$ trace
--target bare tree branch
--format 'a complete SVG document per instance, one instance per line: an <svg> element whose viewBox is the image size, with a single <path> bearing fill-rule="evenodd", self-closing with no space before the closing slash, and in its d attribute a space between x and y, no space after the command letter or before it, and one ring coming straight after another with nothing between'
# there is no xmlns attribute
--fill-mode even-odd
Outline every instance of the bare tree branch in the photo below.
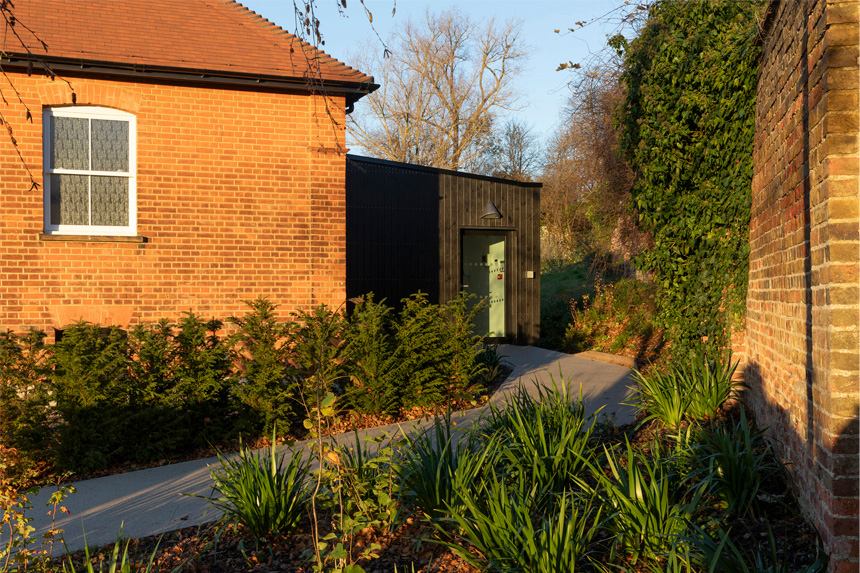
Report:
<svg viewBox="0 0 860 573"><path fill-rule="evenodd" d="M377 157L449 169L474 169L480 164L482 156L489 145L494 115L501 111L515 108L517 98L511 87L525 54L519 35L520 27L515 21L499 25L491 20L478 27L464 14L453 10L436 15L428 12L420 23L407 21L396 37L391 57L382 59L367 50L358 57L357 66L371 73L380 81L382 88L369 96L363 112L349 117L350 138Z"/></svg>

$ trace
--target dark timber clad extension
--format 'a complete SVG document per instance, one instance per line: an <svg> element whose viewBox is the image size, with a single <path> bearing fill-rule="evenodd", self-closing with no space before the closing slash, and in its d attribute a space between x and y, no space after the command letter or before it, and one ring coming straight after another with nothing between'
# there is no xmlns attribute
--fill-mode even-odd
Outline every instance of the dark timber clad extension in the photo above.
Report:
<svg viewBox="0 0 860 573"><path fill-rule="evenodd" d="M529 344L539 339L540 308L540 183L525 183L363 157L348 155L346 173L346 293L350 298L371 292L395 305L402 299L420 290L433 302L447 301L457 296L464 279L463 257L464 237L487 234L499 242L502 260L488 261L493 255L483 254L482 279L485 284L498 280L504 292L499 300L504 310L503 328L505 341ZM502 218L482 220L481 216L489 200L498 208Z"/></svg>

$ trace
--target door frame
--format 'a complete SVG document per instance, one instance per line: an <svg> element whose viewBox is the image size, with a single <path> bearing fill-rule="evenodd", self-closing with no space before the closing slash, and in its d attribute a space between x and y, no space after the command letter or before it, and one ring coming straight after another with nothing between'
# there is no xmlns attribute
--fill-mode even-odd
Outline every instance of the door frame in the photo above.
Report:
<svg viewBox="0 0 860 573"><path fill-rule="evenodd" d="M464 239L466 235L498 236L503 237L505 244L505 283L504 287L505 307L504 312L505 324L504 335L500 337L483 337L484 342L490 344L505 343L512 340L512 330L513 319L511 295L516 292L511 280L514 274L509 270L513 268L511 256L511 239L516 229L510 228L466 227L461 227L459 235L459 253L458 293L463 291L464 271L463 267L464 263L463 256Z"/></svg>

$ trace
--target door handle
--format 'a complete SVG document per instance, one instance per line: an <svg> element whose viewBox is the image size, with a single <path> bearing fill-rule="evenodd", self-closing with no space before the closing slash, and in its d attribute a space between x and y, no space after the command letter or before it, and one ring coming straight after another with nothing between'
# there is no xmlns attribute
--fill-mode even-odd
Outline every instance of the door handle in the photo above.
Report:
<svg viewBox="0 0 860 573"><path fill-rule="evenodd" d="M467 288L470 286L467 284L461 284L461 288Z"/></svg>

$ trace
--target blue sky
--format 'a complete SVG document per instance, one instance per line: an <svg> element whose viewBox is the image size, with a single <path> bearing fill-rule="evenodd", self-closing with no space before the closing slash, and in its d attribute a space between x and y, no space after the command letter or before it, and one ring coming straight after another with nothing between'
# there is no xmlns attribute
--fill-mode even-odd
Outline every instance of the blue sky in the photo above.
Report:
<svg viewBox="0 0 860 573"><path fill-rule="evenodd" d="M567 82L572 78L569 71L555 71L561 62L585 60L590 51L600 50L605 44L606 35L614 33L615 25L611 23L591 25L572 34L554 34L555 29L565 30L578 21L590 20L605 14L624 2L617 0L471 0L450 1L400 0L396 1L396 14L391 16L394 0L365 0L365 4L373 14L373 26L383 39L388 39L397 26L410 17L418 20L427 9L438 12L456 6L476 21L491 18L501 21L522 20L522 39L529 49L529 55L516 87L523 95L520 111L512 112L520 119L533 126L535 133L542 139L554 129L560 118L560 112L568 96ZM336 58L348 63L357 46L376 38L358 0L349 0L345 16L338 15L336 0L318 0L318 16L325 43L324 50ZM246 6L289 31L294 31L293 0L239 0Z"/></svg>

